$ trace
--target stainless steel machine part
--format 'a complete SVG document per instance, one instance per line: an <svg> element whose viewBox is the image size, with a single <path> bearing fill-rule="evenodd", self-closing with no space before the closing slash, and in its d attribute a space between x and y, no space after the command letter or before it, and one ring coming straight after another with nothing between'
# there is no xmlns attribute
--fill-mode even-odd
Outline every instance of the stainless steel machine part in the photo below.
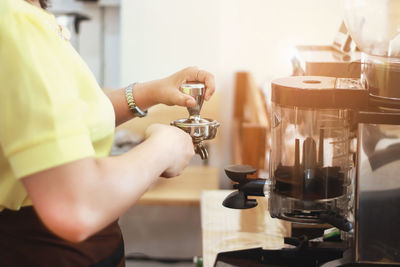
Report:
<svg viewBox="0 0 400 267"><path fill-rule="evenodd" d="M216 121L211 119L201 118L197 123L195 120L188 118L190 119L179 119L172 122L171 121L171 125L179 128L186 132L192 137L193 143L195 147L195 152L200 155L202 159L208 159L208 153L205 147L202 143L202 141L211 139L215 138L217 132L217 128L221 125Z"/></svg>
<svg viewBox="0 0 400 267"><path fill-rule="evenodd" d="M187 83L181 85L181 89L183 93L190 95L195 99L196 103L196 105L192 107L187 107L190 117L190 119L193 119L197 121L200 120L200 113L204 100L204 96L205 88L204 84L200 83Z"/></svg>
<svg viewBox="0 0 400 267"><path fill-rule="evenodd" d="M397 230L400 223L400 212L399 208L400 198L400 126L396 125L359 124L358 140L357 175L355 202L355 206L357 218L355 228L355 241L354 254L356 262L368 263L391 264L400 264L400 231Z"/></svg>
<svg viewBox="0 0 400 267"><path fill-rule="evenodd" d="M204 160L208 158L208 152L206 148L202 142L205 140L209 140L215 138L218 128L220 124L216 121L212 119L201 118L200 113L203 105L204 99L205 88L204 84L200 83L186 83L182 84L180 90L184 93L192 96L196 101L196 105L193 107L188 107L187 109L189 113L189 118L178 119L169 123L173 126L176 126L191 135L194 146L195 152Z"/></svg>
<svg viewBox="0 0 400 267"><path fill-rule="evenodd" d="M400 221L400 175L400 119L380 121L369 120L369 118L377 115L390 117L389 113L400 114L400 0L387 0L383 1L367 0L344 0L344 19L352 38L363 53L362 60L362 74L361 78L370 95L370 104L376 109L377 113L367 112L361 115L367 120L361 121L358 127L357 172L357 177L355 185L355 231L353 252L355 261L370 264L391 264L400 265L400 235L398 228Z"/></svg>

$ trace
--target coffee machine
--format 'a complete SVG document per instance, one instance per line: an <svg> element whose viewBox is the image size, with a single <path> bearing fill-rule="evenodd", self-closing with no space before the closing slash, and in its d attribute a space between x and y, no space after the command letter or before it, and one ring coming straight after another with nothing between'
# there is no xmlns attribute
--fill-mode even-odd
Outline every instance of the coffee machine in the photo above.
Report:
<svg viewBox="0 0 400 267"><path fill-rule="evenodd" d="M296 76L278 79L272 82L271 142L269 179L251 179L247 176L257 171L250 166L228 166L225 171L237 190L224 199L223 205L230 208L242 209L251 208L257 205L257 200L248 196L268 197L270 216L300 224L330 224L338 234L334 240L298 238L285 238L285 243L294 246L278 250L264 250L260 249L223 253L220 258L250 258L252 266L368 266L373 265L400 266L400 233L398 229L400 222L400 0L345 0L345 23L354 41L363 53L361 61L354 64L361 64L361 79L311 76Z"/></svg>

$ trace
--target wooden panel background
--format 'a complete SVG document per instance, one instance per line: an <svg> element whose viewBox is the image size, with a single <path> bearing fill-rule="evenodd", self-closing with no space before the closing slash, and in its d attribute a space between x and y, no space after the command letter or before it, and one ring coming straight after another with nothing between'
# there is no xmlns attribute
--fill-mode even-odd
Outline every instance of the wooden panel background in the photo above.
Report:
<svg viewBox="0 0 400 267"><path fill-rule="evenodd" d="M266 154L269 148L268 140L269 132L269 119L265 96L261 89L256 85L250 73L246 72L237 72L235 78L235 91L233 119L233 164L239 164L250 165L258 169L266 169Z"/></svg>

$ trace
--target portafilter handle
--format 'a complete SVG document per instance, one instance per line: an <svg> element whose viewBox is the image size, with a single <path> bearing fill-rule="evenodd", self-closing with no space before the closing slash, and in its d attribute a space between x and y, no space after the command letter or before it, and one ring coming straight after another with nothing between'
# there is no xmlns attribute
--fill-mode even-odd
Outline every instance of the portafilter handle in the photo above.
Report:
<svg viewBox="0 0 400 267"><path fill-rule="evenodd" d="M202 160L204 160L208 159L208 152L205 146L204 146L202 142L201 142L194 144L195 152L195 153L199 154Z"/></svg>
<svg viewBox="0 0 400 267"><path fill-rule="evenodd" d="M199 122L200 118L200 112L204 101L205 85L202 83L186 83L181 85L180 89L182 92L191 96L195 99L196 103L196 105L192 107L187 107L187 109L189 113L189 118Z"/></svg>

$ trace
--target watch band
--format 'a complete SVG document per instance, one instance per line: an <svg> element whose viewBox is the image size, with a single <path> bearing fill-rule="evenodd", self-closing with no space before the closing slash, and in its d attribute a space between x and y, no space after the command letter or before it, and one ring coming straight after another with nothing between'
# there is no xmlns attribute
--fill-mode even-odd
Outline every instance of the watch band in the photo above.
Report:
<svg viewBox="0 0 400 267"><path fill-rule="evenodd" d="M136 104L133 97L133 87L138 83L134 83L125 88L125 93L127 102L130 110L135 116L136 117L144 117L148 115L148 111L142 111Z"/></svg>

